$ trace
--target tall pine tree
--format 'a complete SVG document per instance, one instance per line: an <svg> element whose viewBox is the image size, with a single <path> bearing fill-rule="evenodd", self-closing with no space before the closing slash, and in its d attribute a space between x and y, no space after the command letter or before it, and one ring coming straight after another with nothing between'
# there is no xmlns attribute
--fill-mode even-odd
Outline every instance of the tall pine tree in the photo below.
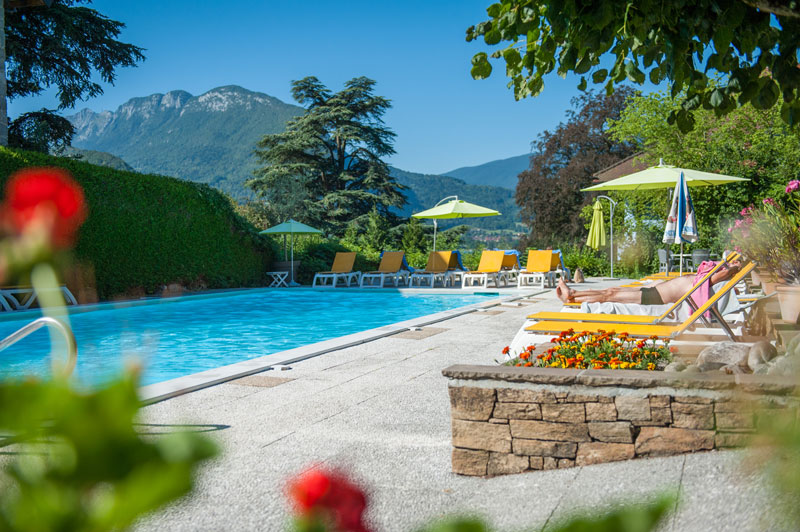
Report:
<svg viewBox="0 0 800 532"><path fill-rule="evenodd" d="M389 208L402 206L405 202L403 187L390 176L389 166L381 159L394 153L393 145L394 133L384 125L382 117L392 104L388 99L373 94L374 81L365 77L352 78L341 92L332 93L314 76L291 83L294 100L306 107L306 113L289 121L284 132L265 136L258 144L256 154L263 166L254 172L255 177L246 184L270 205L280 201L286 190L292 190L296 196L295 207L284 214L341 236L349 222L366 216L373 208L384 217L390 217Z"/></svg>

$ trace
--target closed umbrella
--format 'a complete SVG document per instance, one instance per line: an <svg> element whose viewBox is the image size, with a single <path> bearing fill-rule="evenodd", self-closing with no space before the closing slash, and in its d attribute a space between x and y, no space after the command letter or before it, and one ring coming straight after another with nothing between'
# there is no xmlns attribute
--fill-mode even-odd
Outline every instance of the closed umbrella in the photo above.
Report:
<svg viewBox="0 0 800 532"><path fill-rule="evenodd" d="M663 238L663 243L680 244L681 248L680 273L682 276L683 258L683 246L685 242L694 242L698 240L698 234L693 204L686 180L682 172L675 186L672 202Z"/></svg>
<svg viewBox="0 0 800 532"><path fill-rule="evenodd" d="M292 286L297 286L298 284L294 282L293 275L293 246L294 240L293 238L295 234L321 234L322 231L291 219L286 222L280 224L267 229L260 232L260 234L289 234L291 241L291 259L290 272L291 280L289 284Z"/></svg>
<svg viewBox="0 0 800 532"><path fill-rule="evenodd" d="M412 215L413 218L434 219L434 235L433 250L436 251L436 241L437 219L448 219L474 217L496 216L501 214L500 212L461 200L456 196L450 196L441 200L432 208Z"/></svg>
<svg viewBox="0 0 800 532"><path fill-rule="evenodd" d="M597 200L593 208L593 215L587 240L587 245L596 250L605 245L605 232L603 215L601 202Z"/></svg>

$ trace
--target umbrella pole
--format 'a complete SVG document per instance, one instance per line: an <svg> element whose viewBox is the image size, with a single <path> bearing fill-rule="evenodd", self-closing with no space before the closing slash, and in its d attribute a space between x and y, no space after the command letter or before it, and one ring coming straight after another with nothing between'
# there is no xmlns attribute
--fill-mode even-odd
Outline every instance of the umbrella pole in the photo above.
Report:
<svg viewBox="0 0 800 532"><path fill-rule="evenodd" d="M434 225L433 248L434 253L436 250L436 241L437 225L437 221L435 218L433 223Z"/></svg>
<svg viewBox="0 0 800 532"><path fill-rule="evenodd" d="M293 275L294 270L293 265L293 233L291 233L291 255L290 272L290 276L291 280L290 284L291 286L294 282Z"/></svg>
<svg viewBox="0 0 800 532"><path fill-rule="evenodd" d="M683 270L683 254L684 246L683 241L681 241L680 248L680 260L679 275L682 276Z"/></svg>

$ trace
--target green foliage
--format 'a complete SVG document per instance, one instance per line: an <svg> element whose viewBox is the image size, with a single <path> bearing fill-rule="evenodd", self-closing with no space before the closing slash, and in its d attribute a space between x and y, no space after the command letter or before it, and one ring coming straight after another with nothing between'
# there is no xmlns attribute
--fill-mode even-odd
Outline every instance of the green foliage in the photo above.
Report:
<svg viewBox="0 0 800 532"><path fill-rule="evenodd" d="M486 247L482 245L478 245L473 249L467 252L462 253L462 261L465 268L470 271L475 271L478 267L480 262L480 258L482 253L485 248Z"/></svg>
<svg viewBox="0 0 800 532"><path fill-rule="evenodd" d="M555 532L650 532L656 530L662 520L675 505L675 496L663 496L653 502L644 504L628 504L605 514L598 515L592 514L573 516L554 526L547 528ZM450 518L419 530L419 532L490 532L492 529L480 519L472 518Z"/></svg>
<svg viewBox="0 0 800 532"><path fill-rule="evenodd" d="M562 258L566 267L570 269L574 273L577 268L581 268L585 276L600 276L608 274L610 265L608 259L589 247L576 245L562 248Z"/></svg>
<svg viewBox="0 0 800 532"><path fill-rule="evenodd" d="M75 253L79 263L92 272L97 293L102 300L137 290L153 292L174 281L189 286L203 286L218 288L260 285L272 259L272 249L268 239L257 234L252 226L234 212L230 201L223 195L210 187L172 178L118 171L91 165L71 159L54 157L32 152L2 149L0 153L0 183L16 170L30 166L58 166L69 171L83 188L89 208L89 216L80 231Z"/></svg>
<svg viewBox="0 0 800 532"><path fill-rule="evenodd" d="M40 382L32 381L0 383L0 431L11 435L2 444L10 447L14 459L6 461L0 476L0 531L79 531L94 532L127 529L138 518L188 493L192 488L194 475L198 465L216 454L216 447L203 435L187 432L178 432L155 438L143 438L134 422L140 406L135 379L128 377L100 390L88 393L75 391L64 381Z"/></svg>
<svg viewBox="0 0 800 532"><path fill-rule="evenodd" d="M426 236L419 219L415 218L411 218L404 228L401 241L401 249L408 254L416 252L425 253L429 248L431 244Z"/></svg>
<svg viewBox="0 0 800 532"><path fill-rule="evenodd" d="M700 239L694 246L720 252L729 246L727 230L732 218L743 208L761 198L782 195L787 182L800 176L800 133L782 123L778 109L758 110L748 107L738 108L722 118L709 110L698 110L694 115L697 126L692 132L682 133L666 124L666 117L681 105L667 94L654 93L630 98L619 118L609 123L610 134L619 141L634 142L647 153L640 160L646 164L656 164L661 157L665 163L675 166L748 178L748 182L711 187L691 187ZM659 246L669 208L669 194L666 190L614 193L608 195L624 202L624 209L619 209L623 219L615 221L615 226L626 234L649 239L649 245Z"/></svg>
<svg viewBox="0 0 800 532"><path fill-rule="evenodd" d="M389 240L389 223L386 218L379 213L377 208L373 208L368 214L366 223L365 230L360 236L359 243L365 250L378 253L385 249Z"/></svg>
<svg viewBox="0 0 800 532"><path fill-rule="evenodd" d="M258 144L256 155L263 166L254 172L255 177L246 184L271 205L282 204L290 197L294 203L286 213L294 218L338 236L343 235L347 224L376 208L385 218L391 207L400 207L406 202L401 187L391 176L388 165L381 159L394 153L392 144L395 134L383 124L382 116L391 106L389 100L373 94L374 81L363 76L349 80L342 91L333 94L316 78L311 76L292 83L293 98L299 103L307 106L304 114L290 120L283 132L264 136Z"/></svg>
<svg viewBox="0 0 800 532"><path fill-rule="evenodd" d="M68 120L46 109L35 112L25 113L10 123L8 131L9 146L17 148L45 153L52 151L59 153L65 149L70 143L74 134L74 128Z"/></svg>
<svg viewBox="0 0 800 532"><path fill-rule="evenodd" d="M459 225L446 230L437 232L437 250L458 250L461 246L462 238L470 228L466 225Z"/></svg>
<svg viewBox="0 0 800 532"><path fill-rule="evenodd" d="M530 169L520 174L515 198L519 206L522 219L530 231L523 245L539 248L550 247L558 248L586 240L586 230L577 215L583 207L593 202L593 198L580 190L591 185L596 173L634 153L633 142L615 140L607 133L607 120L618 118L624 107L626 97L633 92L628 88L609 96L593 93L583 95L572 100L573 109L567 111L567 122L559 124L554 132L545 131L534 144L537 153L531 157Z"/></svg>
<svg viewBox="0 0 800 532"><path fill-rule="evenodd" d="M720 117L749 102L754 109L766 109L778 105L783 122L794 125L800 117L800 73L796 67L798 46L796 36L800 30L800 9L796 4L764 1L719 3L712 0L693 1L690 9L683 3L665 3L658 0L645 0L634 3L619 1L588 3L571 1L503 0L487 8L489 19L467 29L467 42L482 37L486 45L509 44L492 52L491 57L504 60L508 77L517 99L538 95L544 89L544 76L554 71L563 76L570 72L582 76L578 88L585 91L589 77L594 84L604 84L607 94L623 83L644 84L646 79L653 85L668 81L672 96L683 94L679 107L671 111L667 118L684 132L696 127L696 111L706 108ZM487 52L478 52L472 59L472 77L480 80L491 75L492 69ZM724 84L712 83L714 75L724 77Z"/></svg>
<svg viewBox="0 0 800 532"><path fill-rule="evenodd" d="M139 61L144 60L143 49L117 40L125 24L110 19L93 9L75 5L89 3L89 0L55 0L52 6L26 9L5 9L6 50L8 94L9 99L39 94L51 86L56 86L61 109L73 106L77 101L100 95L103 91L99 81L114 84L116 67L134 66Z"/></svg>

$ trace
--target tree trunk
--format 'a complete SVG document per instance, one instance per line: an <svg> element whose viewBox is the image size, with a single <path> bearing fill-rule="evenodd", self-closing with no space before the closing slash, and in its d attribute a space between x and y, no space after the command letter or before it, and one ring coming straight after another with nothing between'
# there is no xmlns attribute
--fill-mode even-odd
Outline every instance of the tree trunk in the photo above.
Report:
<svg viewBox="0 0 800 532"><path fill-rule="evenodd" d="M6 61L5 21L5 0L0 0L0 146L8 147L8 124L7 101L7 86L5 65Z"/></svg>

